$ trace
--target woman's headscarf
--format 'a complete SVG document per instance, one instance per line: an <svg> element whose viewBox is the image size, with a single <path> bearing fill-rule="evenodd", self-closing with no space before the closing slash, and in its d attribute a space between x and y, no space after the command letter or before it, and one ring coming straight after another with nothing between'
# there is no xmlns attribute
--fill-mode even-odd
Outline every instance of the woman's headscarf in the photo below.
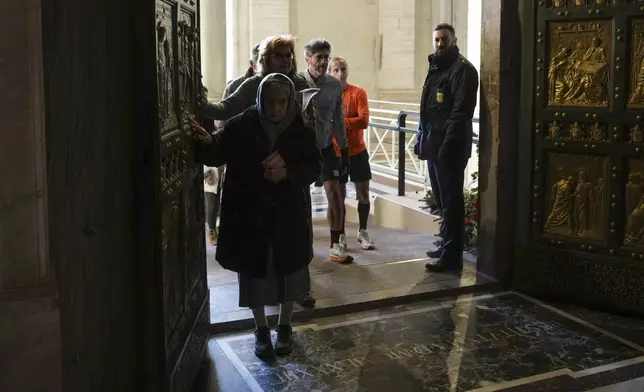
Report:
<svg viewBox="0 0 644 392"><path fill-rule="evenodd" d="M298 112L296 101L295 87L292 81L286 76L282 74L274 73L266 76L260 84L257 91L256 106L260 116L262 127L272 141L291 124L295 118ZM264 99L273 88L278 88L288 93L288 108L286 114L279 122L275 123L269 120L266 116L264 106Z"/></svg>
<svg viewBox="0 0 644 392"><path fill-rule="evenodd" d="M256 106L260 116L262 126L273 145L278 136L286 129L287 129L298 115L303 115L307 107L313 104L313 99L320 89L309 89L299 92L295 92L295 86L289 77L285 75L277 73L273 73L266 76L261 82L257 91ZM288 108L285 116L277 123L271 121L266 117L263 104L263 100L269 91L276 87L288 91Z"/></svg>

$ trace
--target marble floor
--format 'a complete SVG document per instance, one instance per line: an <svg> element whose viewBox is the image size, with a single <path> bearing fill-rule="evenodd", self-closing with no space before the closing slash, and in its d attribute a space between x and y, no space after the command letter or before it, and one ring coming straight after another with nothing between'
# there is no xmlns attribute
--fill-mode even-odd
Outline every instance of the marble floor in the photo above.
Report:
<svg viewBox="0 0 644 392"><path fill-rule="evenodd" d="M290 356L270 362L262 362L253 355L254 338L251 332L213 338L209 343L210 360L200 375L195 391L317 391L374 391L475 391L479 392L498 391L563 391L643 391L644 385L644 321L599 313L562 304L547 304L517 293L506 292L494 294L465 295L328 318L321 318L296 326L294 351Z"/></svg>
<svg viewBox="0 0 644 392"><path fill-rule="evenodd" d="M335 314L359 311L397 304L404 301L423 299L445 295L452 291L470 292L477 290L489 290L496 282L477 272L473 264L467 263L463 273L432 274L425 272L426 252L435 238L428 233L423 233L377 227L369 227L370 234L376 245L376 250L368 251L361 250L356 241L357 225L347 223L349 253L355 258L352 264L340 265L330 261L328 256L330 237L326 220L317 218L314 222L314 258L309 267L313 294L318 302L312 313L301 307L296 308L298 315L321 317ZM252 313L247 309L238 307L238 285L237 274L223 269L215 260L216 247L207 245L208 265L208 281L211 299L210 303L212 332L217 333L241 330L252 327ZM325 216L327 207L325 194L312 192L313 214ZM352 184L347 184L348 199L356 197ZM268 314L275 315L278 309L273 307ZM352 305L361 305L357 308L348 308Z"/></svg>

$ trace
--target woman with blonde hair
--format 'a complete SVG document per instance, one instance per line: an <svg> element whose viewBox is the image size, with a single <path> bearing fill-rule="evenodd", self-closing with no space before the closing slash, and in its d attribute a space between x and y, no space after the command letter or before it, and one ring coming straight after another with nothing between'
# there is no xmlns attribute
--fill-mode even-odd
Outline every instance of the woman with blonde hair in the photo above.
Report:
<svg viewBox="0 0 644 392"><path fill-rule="evenodd" d="M205 117L216 120L227 120L239 114L248 108L254 105L260 83L267 74L278 73L287 76L294 84L296 91L307 90L309 86L305 79L297 73L296 61L294 56L295 50L295 38L289 35L279 35L266 38L260 45L256 74L248 78L228 97L217 103L210 103L202 100L201 107L202 113Z"/></svg>

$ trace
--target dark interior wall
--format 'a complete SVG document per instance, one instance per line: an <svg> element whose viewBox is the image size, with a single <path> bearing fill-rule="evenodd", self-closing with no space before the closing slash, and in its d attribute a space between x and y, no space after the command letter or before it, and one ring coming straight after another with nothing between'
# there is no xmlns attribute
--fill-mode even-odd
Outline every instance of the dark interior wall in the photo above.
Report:
<svg viewBox="0 0 644 392"><path fill-rule="evenodd" d="M40 0L2 0L0 5L0 116L2 123L0 130L0 239L0 391L61 392L60 329L56 285L47 251L46 196L46 175L44 143L44 120L41 47Z"/></svg>
<svg viewBox="0 0 644 392"><path fill-rule="evenodd" d="M136 391L136 347L135 244L133 228L133 136L137 131L134 120L135 86L133 73L135 58L133 28L136 19L129 0L58 0L42 2L46 111L46 139L49 200L50 259L57 273L61 322L63 388L64 392L97 391Z"/></svg>

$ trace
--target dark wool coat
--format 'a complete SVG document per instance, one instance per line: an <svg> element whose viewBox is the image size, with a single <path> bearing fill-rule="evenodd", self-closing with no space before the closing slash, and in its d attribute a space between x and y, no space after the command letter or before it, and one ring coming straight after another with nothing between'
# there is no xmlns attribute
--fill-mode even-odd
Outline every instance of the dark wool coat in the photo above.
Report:
<svg viewBox="0 0 644 392"><path fill-rule="evenodd" d="M228 121L223 131L215 134L212 144L198 147L196 151L197 160L207 166L228 165L223 190L220 227L216 255L216 260L226 269L258 278L265 278L269 243L273 245L275 264L278 273L286 275L307 267L312 258L312 232L309 187L317 178L321 170L322 159L317 145L315 132L305 125L300 115L277 138L274 149L278 151L286 163L288 178L277 184L264 179L263 160L272 153L268 139L262 128L260 117L256 107L252 106L244 112Z"/></svg>

